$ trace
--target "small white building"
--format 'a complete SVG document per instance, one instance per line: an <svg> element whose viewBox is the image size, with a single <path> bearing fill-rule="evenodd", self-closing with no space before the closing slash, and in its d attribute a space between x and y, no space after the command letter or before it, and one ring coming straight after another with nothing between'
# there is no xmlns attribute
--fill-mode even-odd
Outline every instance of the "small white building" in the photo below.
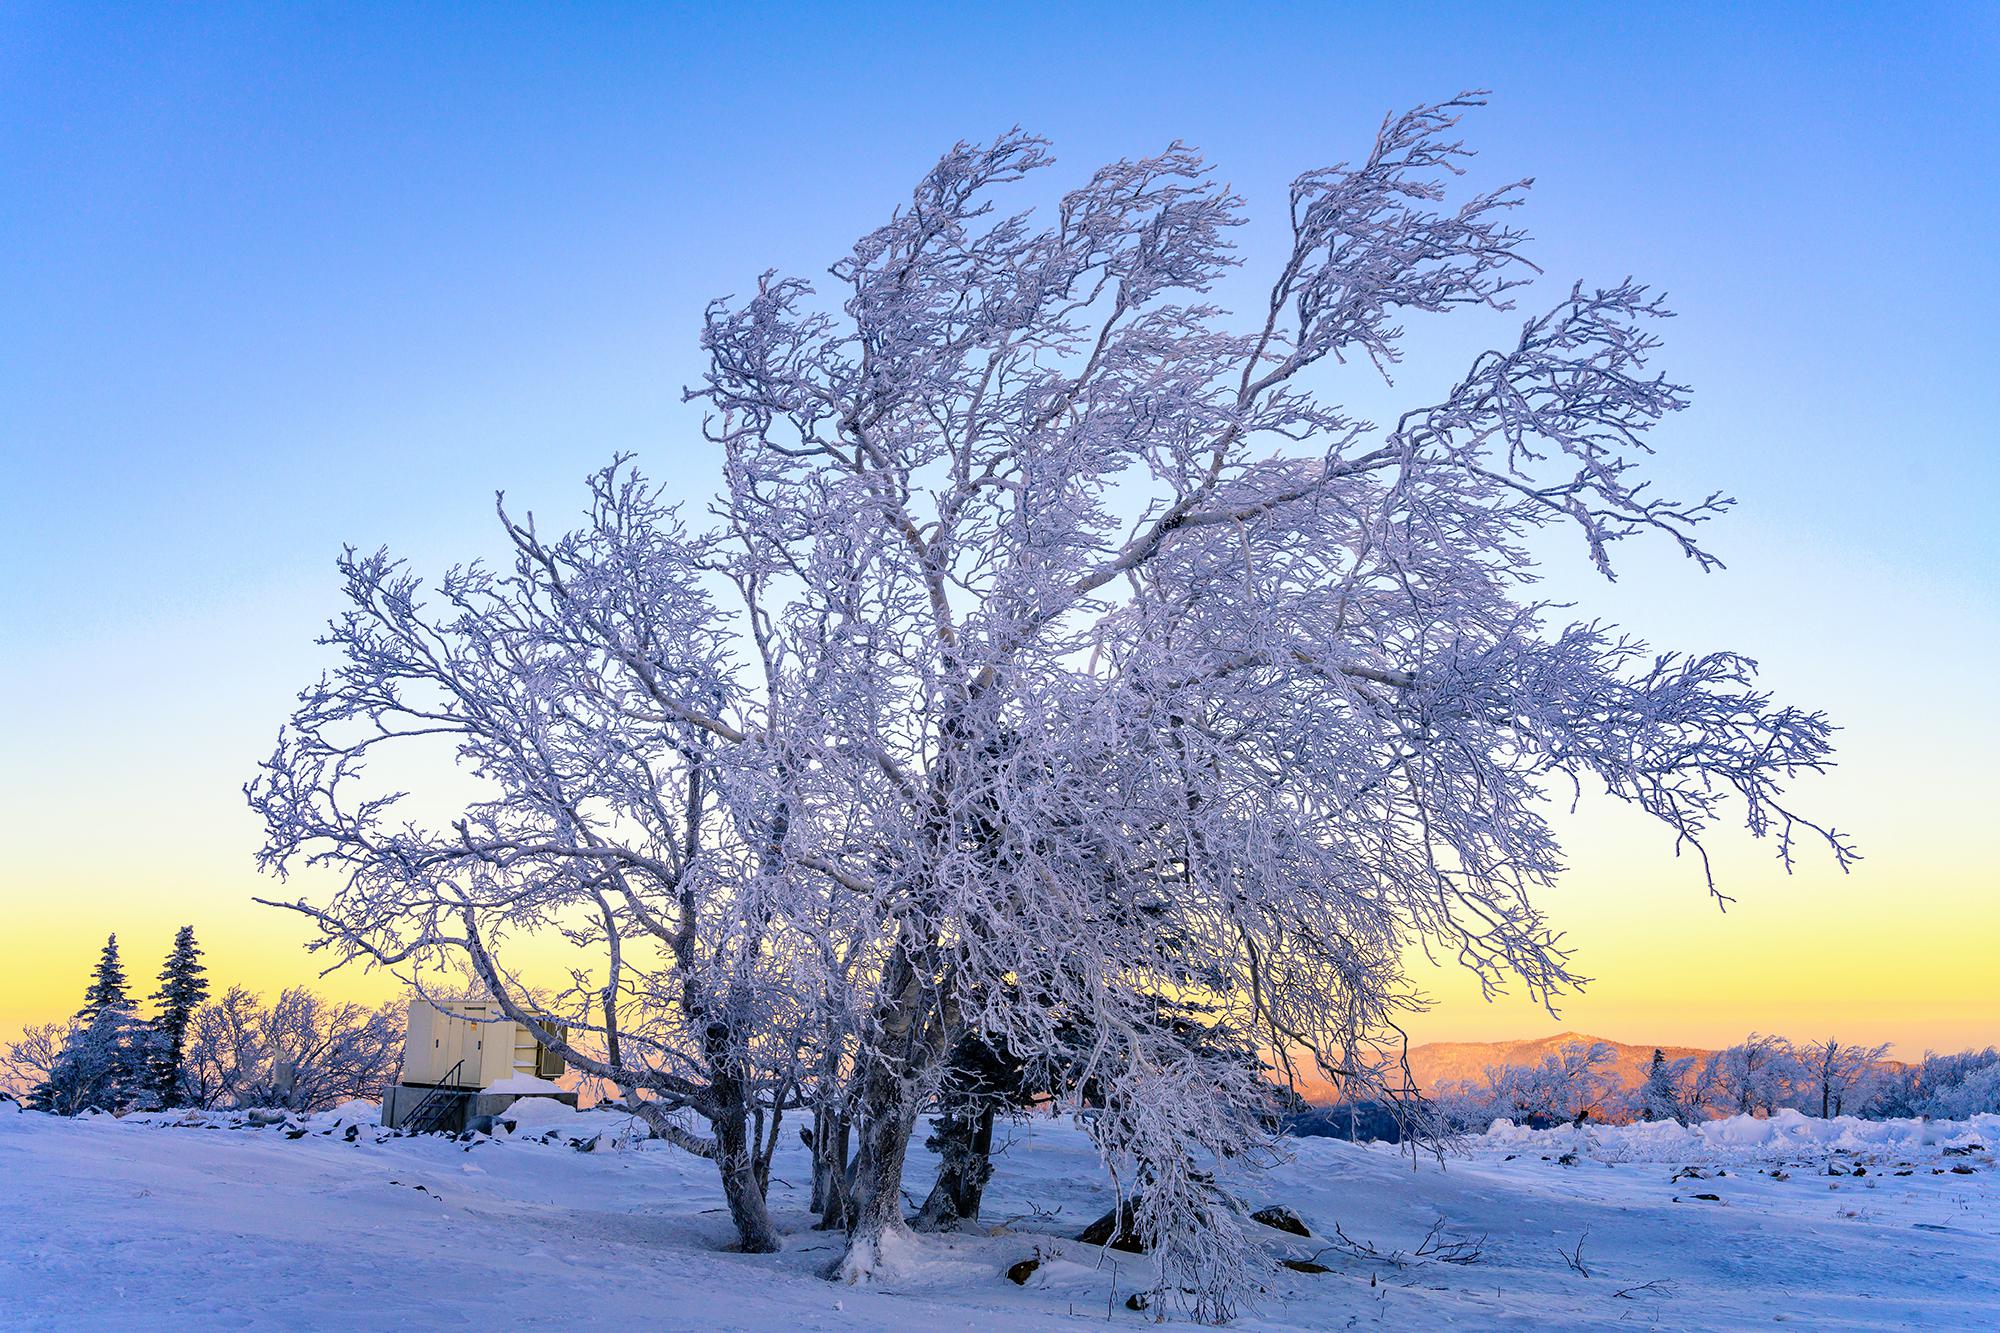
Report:
<svg viewBox="0 0 2000 1333"><path fill-rule="evenodd" d="M419 999L409 1006L403 1064L399 1082L384 1093L381 1124L389 1128L462 1131L479 1118L497 1114L523 1095L546 1096L574 1107L578 1096L558 1090L551 1081L565 1072L564 1060L538 1041L528 1028L507 1018L497 1003L486 1001L429 1002Z"/></svg>

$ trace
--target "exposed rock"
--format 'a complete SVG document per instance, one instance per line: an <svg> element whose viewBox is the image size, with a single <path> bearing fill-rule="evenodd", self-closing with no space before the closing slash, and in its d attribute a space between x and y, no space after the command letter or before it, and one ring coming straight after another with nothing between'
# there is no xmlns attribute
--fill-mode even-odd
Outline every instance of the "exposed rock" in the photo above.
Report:
<svg viewBox="0 0 2000 1333"><path fill-rule="evenodd" d="M1287 1206L1273 1204L1251 1214L1252 1220L1277 1230L1301 1237L1310 1237L1312 1233L1300 1217Z"/></svg>
<svg viewBox="0 0 2000 1333"><path fill-rule="evenodd" d="M1031 1257L1017 1262L1008 1268L1005 1277L1018 1285L1025 1285L1040 1265L1040 1257Z"/></svg>
<svg viewBox="0 0 2000 1333"><path fill-rule="evenodd" d="M1076 1238L1079 1242L1102 1247L1108 1244L1110 1248L1131 1253L1143 1253L1148 1252L1135 1227L1136 1201L1127 1201L1123 1206L1108 1212L1085 1228Z"/></svg>
<svg viewBox="0 0 2000 1333"><path fill-rule="evenodd" d="M1324 1274L1333 1271L1326 1266L1310 1260L1294 1259L1283 1259L1282 1265L1295 1271L1308 1274Z"/></svg>

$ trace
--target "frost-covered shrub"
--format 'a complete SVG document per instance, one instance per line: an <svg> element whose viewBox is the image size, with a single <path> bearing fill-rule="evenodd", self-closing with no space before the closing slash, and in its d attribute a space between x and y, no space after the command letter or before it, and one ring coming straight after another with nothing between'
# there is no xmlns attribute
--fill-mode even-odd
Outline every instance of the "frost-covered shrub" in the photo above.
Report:
<svg viewBox="0 0 2000 1333"><path fill-rule="evenodd" d="M1883 1114L1956 1119L1979 1113L2000 1113L2000 1050L1991 1047L1946 1054L1927 1053L1922 1060L1892 1079L1880 1099Z"/></svg>
<svg viewBox="0 0 2000 1333"><path fill-rule="evenodd" d="M270 1005L238 985L192 1013L182 1060L181 1100L203 1110L226 1107L278 1107L307 1112L323 1110L350 1099L379 1099L401 1062L404 1023L401 1005L374 1007L330 1001L302 988L287 988Z"/></svg>
<svg viewBox="0 0 2000 1333"><path fill-rule="evenodd" d="M1621 1089L1613 1068L1616 1052L1607 1042L1568 1042L1533 1065L1488 1065L1479 1080L1454 1080L1441 1084L1432 1100L1438 1120L1455 1132L1482 1132L1497 1119L1537 1128L1585 1119L1612 1120L1630 1118L1629 1096Z"/></svg>
<svg viewBox="0 0 2000 1333"><path fill-rule="evenodd" d="M2000 1113L2000 1062L1994 1062L1977 1069L1958 1082L1941 1088L1924 1099L1920 1106L1920 1113L1938 1118L1962 1119L1985 1113Z"/></svg>
<svg viewBox="0 0 2000 1333"><path fill-rule="evenodd" d="M111 935L103 949L86 992L83 1008L65 1024L30 1028L5 1054L7 1078L25 1092L29 1105L65 1116L92 1109L116 1113L159 1105L153 1072L165 1043L156 1029L138 1017L129 998L116 935Z"/></svg>

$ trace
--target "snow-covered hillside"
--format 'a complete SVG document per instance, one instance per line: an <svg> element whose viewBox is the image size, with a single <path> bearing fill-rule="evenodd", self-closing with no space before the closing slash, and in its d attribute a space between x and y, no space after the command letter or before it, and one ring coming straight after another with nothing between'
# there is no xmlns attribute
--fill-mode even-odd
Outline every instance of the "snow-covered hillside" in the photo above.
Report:
<svg viewBox="0 0 2000 1333"><path fill-rule="evenodd" d="M1082 1134L1046 1120L1013 1127L980 1234L923 1240L899 1277L869 1290L835 1286L816 1275L839 1251L835 1237L806 1230L804 1149L780 1154L771 1195L789 1235L783 1255L754 1258L721 1250L731 1235L711 1166L658 1143L631 1144L626 1116L527 1106L510 1138L386 1137L362 1103L306 1121L254 1128L231 1116L58 1119L0 1109L0 1326L33 1328L519 1326L557 1319L570 1326L669 1328L1041 1328L1083 1321L1141 1326L1159 1312L1127 1309L1148 1261L1069 1240L1110 1200ZM1529 1132L1501 1126L1440 1167L1381 1146L1301 1141L1293 1161L1240 1186L1249 1204L1291 1207L1314 1233L1310 1240L1269 1229L1263 1295L1237 1322L1251 1328L1598 1326L1624 1322L1702 1329L1786 1320L1817 1328L1967 1328L2000 1325L2000 1116L1959 1123L1813 1121L1789 1113L1766 1121ZM1042 1262L1017 1286L1006 1270L1037 1255ZM1313 1260L1325 1273L1282 1268L1282 1259Z"/></svg>

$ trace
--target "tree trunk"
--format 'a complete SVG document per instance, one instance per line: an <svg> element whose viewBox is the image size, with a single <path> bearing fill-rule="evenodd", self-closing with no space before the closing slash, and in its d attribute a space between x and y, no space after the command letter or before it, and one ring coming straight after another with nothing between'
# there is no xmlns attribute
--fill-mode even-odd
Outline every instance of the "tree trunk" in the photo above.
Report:
<svg viewBox="0 0 2000 1333"><path fill-rule="evenodd" d="M870 1076L864 1088L864 1117L860 1134L860 1148L851 1184L848 1247L835 1276L849 1283L871 1280L886 1264L899 1238L909 1235L902 1214L902 1177L914 1119L911 1090L906 1080L886 1068Z"/></svg>
<svg viewBox="0 0 2000 1333"><path fill-rule="evenodd" d="M749 1099L740 1070L731 1056L726 1025L711 1022L704 1035L710 1066L710 1102L714 1109L710 1119L716 1137L718 1167L730 1215L738 1230L740 1248L747 1253L775 1253L783 1246L770 1216L757 1166L758 1144L751 1131Z"/></svg>
<svg viewBox="0 0 2000 1333"><path fill-rule="evenodd" d="M985 1187L993 1172L990 1159L995 1110L991 1100L981 1099L960 1105L940 1119L932 1142L941 1157L936 1181L914 1224L919 1230L951 1231L964 1221L977 1220Z"/></svg>
<svg viewBox="0 0 2000 1333"><path fill-rule="evenodd" d="M714 1120L717 1148L717 1162L729 1211L738 1232L740 1249L747 1253L777 1253L783 1246L770 1216L759 1175L745 1110L739 1097L734 1105L726 1106Z"/></svg>
<svg viewBox="0 0 2000 1333"><path fill-rule="evenodd" d="M816 1230L846 1230L850 1217L850 1150L851 1126L848 1117L823 1107L816 1113L811 1144L813 1159L812 1209L821 1218Z"/></svg>
<svg viewBox="0 0 2000 1333"><path fill-rule="evenodd" d="M877 1012L875 1049L865 1059L860 1091L860 1146L851 1184L848 1248L833 1276L849 1283L869 1281L891 1261L899 1240L908 1241L909 1230L902 1216L902 1176L918 1106L918 1091L925 1074L941 1053L939 1024L925 1020L923 985L904 945L899 944L889 959Z"/></svg>

